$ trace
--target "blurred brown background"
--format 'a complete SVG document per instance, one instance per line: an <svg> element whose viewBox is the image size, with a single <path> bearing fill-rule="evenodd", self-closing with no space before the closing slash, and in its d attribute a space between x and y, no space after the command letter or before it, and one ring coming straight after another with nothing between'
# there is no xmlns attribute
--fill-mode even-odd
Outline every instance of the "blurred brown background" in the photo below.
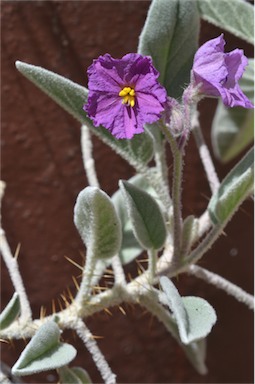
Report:
<svg viewBox="0 0 255 384"><path fill-rule="evenodd" d="M2 178L7 184L3 205L3 224L13 253L20 242L21 246L19 258L20 267L35 317L39 317L41 305L50 313L52 299L61 300L60 296L68 287L74 292L72 276L79 276L79 270L66 260L65 255L81 264L84 248L73 224L73 208L78 192L87 185L81 158L79 124L20 74L15 70L14 61L20 60L47 68L83 85L87 85L86 70L94 58L107 52L116 57L136 51L138 38L151 2L146 1L5 1L1 3L2 35ZM183 352L161 324L138 307L132 308L125 306L126 317L117 308L113 310L113 317L102 312L86 322L95 335L104 336L98 342L120 383L253 383L253 315L251 311L214 287L182 274L177 283L182 295L197 295L203 297L213 305L218 315L218 320L209 337L207 363L210 372L204 377L199 376L190 365ZM226 229L226 236L222 236L199 264L222 275L252 294L253 288L253 207L251 202L246 202ZM201 214L206 207L210 193L192 137L186 150L183 202L184 214ZM95 138L94 151L101 187L110 195L116 190L119 177L126 179L133 175L133 169ZM101 379L89 355L75 336L66 332L65 340L76 345L79 355L71 365L80 365L87 369L93 381L100 383ZM216 103L206 100L201 103L201 115L205 136L210 144L210 123ZM12 367L24 345L24 341L2 346L2 359ZM13 292L13 288L3 264L1 290L2 306L6 305ZM226 33L227 49L244 48L246 55L253 56L252 47ZM201 43L219 35L221 31L203 22L201 32ZM57 382L54 372L36 377L25 377L24 382ZM233 164L222 165L216 161L216 168L222 179ZM134 273L137 266L126 267L127 272Z"/></svg>

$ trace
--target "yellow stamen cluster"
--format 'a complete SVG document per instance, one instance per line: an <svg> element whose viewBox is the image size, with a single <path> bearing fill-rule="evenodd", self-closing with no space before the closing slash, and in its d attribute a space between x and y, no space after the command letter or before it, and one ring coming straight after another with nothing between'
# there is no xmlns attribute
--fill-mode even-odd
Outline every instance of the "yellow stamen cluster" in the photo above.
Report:
<svg viewBox="0 0 255 384"><path fill-rule="evenodd" d="M122 102L123 104L127 104L132 107L134 107L135 103L135 90L133 88L129 87L125 87L119 92L119 96L122 97Z"/></svg>

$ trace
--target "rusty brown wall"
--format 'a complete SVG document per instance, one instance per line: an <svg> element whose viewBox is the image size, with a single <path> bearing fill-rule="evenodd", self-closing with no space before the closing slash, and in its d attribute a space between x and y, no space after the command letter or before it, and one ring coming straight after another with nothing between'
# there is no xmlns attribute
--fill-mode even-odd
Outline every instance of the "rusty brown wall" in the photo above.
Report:
<svg viewBox="0 0 255 384"><path fill-rule="evenodd" d="M47 68L86 86L86 69L94 57L107 52L116 57L136 50L138 37L144 22L150 1L3 1L1 6L2 34L2 178L7 184L3 205L3 222L13 253L20 242L21 246L19 257L20 267L35 317L39 316L41 305L50 313L52 298L56 301L67 288L74 292L72 275L78 277L79 271L66 260L66 256L82 264L84 249L72 221L74 203L77 195L87 184L81 160L79 124L75 121L15 70L14 63L16 59ZM249 310L224 293L193 278L181 275L177 283L182 295L199 295L207 299L216 309L219 319L208 339L208 376L200 377L189 364L181 350L161 325L141 309L125 307L126 317L117 309L113 309L113 316L102 313L88 320L88 324L94 334L103 336L99 344L113 370L118 374L118 382L141 383L245 383L253 381L253 316ZM226 229L226 236L222 236L205 258L201 261L201 265L223 275L249 292L253 291L253 218L252 203L247 202ZM186 153L183 205L185 215L192 213L200 214L206 207L210 194L192 138ZM129 178L133 173L132 168L114 154L102 143L94 139L94 152L102 188L109 194L114 192L119 178ZM66 340L77 345L79 356L74 363L84 366L89 372L94 382L100 382L100 377L91 359L77 339L71 334L66 334ZM24 346L24 341L2 346L2 358L11 366L17 358L17 354ZM207 101L201 107L204 132L209 143L209 129L215 103ZM3 264L1 289L2 307L6 304L12 294L12 287ZM218 35L220 31L204 23L201 33L201 42ZM247 54L252 55L252 48L227 34L228 49L233 49L241 43ZM227 173L231 165L221 166L216 160L216 166L221 178ZM43 382L49 379L56 382L54 376L41 375L36 380ZM127 271L134 274L136 267L127 266ZM34 382L34 378L27 377L25 382Z"/></svg>

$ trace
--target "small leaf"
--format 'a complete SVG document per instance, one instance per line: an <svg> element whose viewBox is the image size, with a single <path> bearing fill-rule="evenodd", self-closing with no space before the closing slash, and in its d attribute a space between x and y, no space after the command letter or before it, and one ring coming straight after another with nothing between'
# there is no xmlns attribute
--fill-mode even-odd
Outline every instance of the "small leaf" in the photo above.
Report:
<svg viewBox="0 0 255 384"><path fill-rule="evenodd" d="M186 218L183 223L182 235L181 244L181 252L182 258L186 256L190 250L195 238L197 237L198 229L198 220L193 216L195 215L191 215L187 217Z"/></svg>
<svg viewBox="0 0 255 384"><path fill-rule="evenodd" d="M158 204L154 198L146 192L126 181L120 181L119 184L124 197L129 217L131 221L135 235L140 244L146 249L160 249L164 244L166 237L166 228L164 219Z"/></svg>
<svg viewBox="0 0 255 384"><path fill-rule="evenodd" d="M230 32L240 38L252 44L254 43L254 10L252 5L247 2L243 0L202 0L198 0L198 5L202 18L211 23L225 30Z"/></svg>
<svg viewBox="0 0 255 384"><path fill-rule="evenodd" d="M230 219L235 212L244 200L252 193L254 185L254 152L252 147L248 152L240 161L229 173L222 182L217 192L213 194L209 203L208 208L209 213L211 219L214 224L222 223Z"/></svg>
<svg viewBox="0 0 255 384"><path fill-rule="evenodd" d="M59 342L60 332L58 326L54 321L46 321L38 330L21 354L18 360L12 368L12 374L19 376L23 376L58 368L69 363L69 362L73 360L77 353L75 348L71 345Z"/></svg>
<svg viewBox="0 0 255 384"><path fill-rule="evenodd" d="M77 228L84 243L91 254L98 259L103 259L112 257L119 252L121 244L122 237L120 220L119 219L113 204L111 200L107 194L96 187L86 187L78 196L74 210L74 221Z"/></svg>
<svg viewBox="0 0 255 384"><path fill-rule="evenodd" d="M187 345L183 345L182 347L186 355L192 364L199 374L203 375L207 374L207 368L205 364L206 352L206 337L201 339L193 342Z"/></svg>
<svg viewBox="0 0 255 384"><path fill-rule="evenodd" d="M151 159L153 155L153 143L151 137L145 133L136 136L131 140L118 140L106 129L102 127L94 127L91 121L87 116L82 106L86 103L88 95L88 90L66 78L43 68L17 61L16 66L18 70L70 114L83 124L84 123L88 126L90 130L113 149L121 156L133 166L136 167L141 164L147 164Z"/></svg>
<svg viewBox="0 0 255 384"><path fill-rule="evenodd" d="M246 109L241 107L231 108L226 108L220 100L213 120L211 135L214 153L216 157L225 163L231 160L241 152L246 147L253 142L254 136L254 111L250 109ZM249 59L249 64L246 69L243 76L239 82L240 85L243 91L250 100L254 103L254 60Z"/></svg>
<svg viewBox="0 0 255 384"><path fill-rule="evenodd" d="M169 95L176 98L180 97L185 87L189 82L191 69L193 61L193 57L197 48L200 23L200 18L196 1L192 0L188 0L184 1L180 0L153 0L150 7L146 21L139 40L138 52L143 55L148 55L152 57L155 66L160 74L159 80L166 88Z"/></svg>
<svg viewBox="0 0 255 384"><path fill-rule="evenodd" d="M20 313L20 302L18 294L15 292L11 299L0 315L0 330L6 328L13 323Z"/></svg>
<svg viewBox="0 0 255 384"><path fill-rule="evenodd" d="M79 367L73 367L71 368L67 366L65 366L60 368L59 369L58 371L60 380L60 384L91 384L92 382L87 372L83 369Z"/></svg>
<svg viewBox="0 0 255 384"><path fill-rule="evenodd" d="M164 294L163 298L167 303L174 316L178 327L181 340L184 344L190 344L190 343L205 337L210 333L212 327L215 323L217 318L214 310L210 304L204 299L197 297L181 297L173 283L165 276L160 277L160 284L163 290Z"/></svg>
<svg viewBox="0 0 255 384"><path fill-rule="evenodd" d="M122 243L119 255L122 262L124 264L130 263L132 261L141 254L144 249L136 239L133 232L132 227L131 221L127 212L125 204L125 199L120 189L118 189L111 198L113 202L119 217L121 221L122 231ZM128 182L144 190L157 199L157 195L154 189L150 187L147 181L144 176L138 174L128 180Z"/></svg>

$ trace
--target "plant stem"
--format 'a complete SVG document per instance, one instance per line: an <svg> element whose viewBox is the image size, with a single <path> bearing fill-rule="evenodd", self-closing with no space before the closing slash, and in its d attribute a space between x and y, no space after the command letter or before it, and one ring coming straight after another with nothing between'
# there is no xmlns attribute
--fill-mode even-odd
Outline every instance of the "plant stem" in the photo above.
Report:
<svg viewBox="0 0 255 384"><path fill-rule="evenodd" d="M32 317L32 313L31 309L25 289L21 275L19 269L17 258L13 256L6 238L5 233L1 225L1 211L0 213L0 251L3 257L5 263L9 272L9 274L16 292L18 293L20 302L21 309L21 313L20 320L23 322L31 321ZM2 199L4 193L5 183L1 181L0 184L0 206Z"/></svg>
<svg viewBox="0 0 255 384"><path fill-rule="evenodd" d="M237 300L247 305L250 309L254 310L254 297L250 294L246 292L242 289L224 278L199 266L195 265L191 265L187 270L187 273L191 274L205 281L210 284L214 285L218 288L223 290L227 293L232 296Z"/></svg>
<svg viewBox="0 0 255 384"><path fill-rule="evenodd" d="M174 265L177 262L178 265L178 260L180 256L181 240L182 227L181 204L181 191L183 164L183 152L178 147L175 139L172 135L170 131L167 126L162 123L161 122L160 127L164 134L166 138L170 144L173 156L173 168L172 191L173 212L174 232L174 253L172 261Z"/></svg>
<svg viewBox="0 0 255 384"><path fill-rule="evenodd" d="M80 287L75 299L76 303L82 307L86 304L86 302L88 299L90 294L92 278L93 278L95 272L96 262L97 260L95 256L90 254L88 249L87 248L87 252L85 265L83 271L82 279Z"/></svg>
<svg viewBox="0 0 255 384"><path fill-rule="evenodd" d="M105 384L116 384L116 375L113 373L98 346L90 331L85 324L81 319L77 319L77 320L72 327L84 343L86 347L90 353L103 379Z"/></svg>
<svg viewBox="0 0 255 384"><path fill-rule="evenodd" d="M157 250L156 250L152 248L151 249L147 250L148 254L148 266L149 278L152 285L155 277L156 272L157 256Z"/></svg>
<svg viewBox="0 0 255 384"><path fill-rule="evenodd" d="M99 183L96 172L95 168L95 164L92 153L92 141L90 132L89 128L85 125L82 125L81 130L81 143L82 155L84 167L88 181L89 185L99 187Z"/></svg>
<svg viewBox="0 0 255 384"><path fill-rule="evenodd" d="M112 259L112 267L114 272L115 284L120 285L124 285L126 284L126 280L123 268L119 255L117 253Z"/></svg>
<svg viewBox="0 0 255 384"><path fill-rule="evenodd" d="M199 122L199 115L197 109L193 114L192 118L191 127L199 152L202 163L209 183L212 193L216 192L218 190L220 183L217 175L215 169L210 153L204 139L201 128Z"/></svg>

